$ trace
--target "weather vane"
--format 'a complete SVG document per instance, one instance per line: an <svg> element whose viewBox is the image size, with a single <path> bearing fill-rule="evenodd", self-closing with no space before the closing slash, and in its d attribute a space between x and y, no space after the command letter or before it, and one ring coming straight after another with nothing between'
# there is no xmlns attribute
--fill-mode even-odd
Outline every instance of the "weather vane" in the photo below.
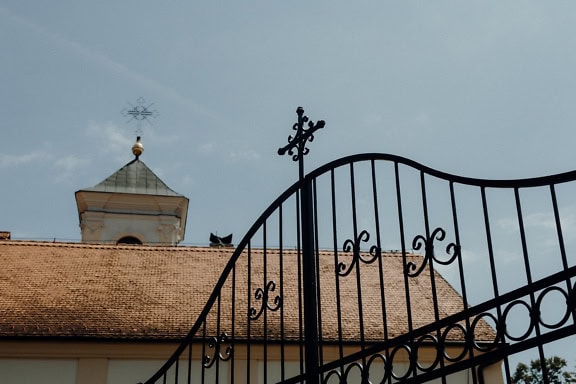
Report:
<svg viewBox="0 0 576 384"><path fill-rule="evenodd" d="M151 125L149 119L157 117L158 113L156 110L150 110L154 103L147 105L144 98L140 97L137 100L137 105L133 105L132 103L129 103L132 108L126 108L122 110L122 115L129 117L128 123L136 121L137 130L137 134L141 134L142 122L146 121Z"/></svg>

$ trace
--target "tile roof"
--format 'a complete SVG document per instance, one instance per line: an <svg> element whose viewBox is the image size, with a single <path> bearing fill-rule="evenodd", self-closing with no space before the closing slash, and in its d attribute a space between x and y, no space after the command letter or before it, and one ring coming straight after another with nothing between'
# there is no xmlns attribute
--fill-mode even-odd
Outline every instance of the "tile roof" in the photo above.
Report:
<svg viewBox="0 0 576 384"><path fill-rule="evenodd" d="M136 158L107 178L93 187L82 190L89 191L123 193L162 195L173 196L182 196L171 189L140 160Z"/></svg>
<svg viewBox="0 0 576 384"><path fill-rule="evenodd" d="M0 337L76 337L101 339L122 339L175 340L184 337L197 318L233 251L229 248L120 246L38 242L0 241ZM383 254L386 308L389 337L397 336L407 331L406 306L401 254ZM236 263L236 278L235 331L238 338L245 332L249 297L255 307L254 291L266 284L262 278L264 251L253 249L250 254L252 274L249 294L246 270L248 259L244 254ZM383 334L379 267L375 264L361 265L362 279L361 286L364 322L369 339L382 340ZM298 339L298 326L298 267L296 251L282 250L283 282L284 332L287 339ZM326 339L337 340L337 307L333 251L321 251L320 256L322 331ZM342 306L343 338L349 341L358 340L357 278L352 274L338 279ZM434 321L429 274L425 272L410 282L411 303L415 328ZM462 298L443 278L436 277L440 317L462 311ZM266 279L279 281L280 260L278 250L267 249L266 254ZM230 288L225 285L222 303L221 331L231 327ZM277 311L268 313L268 338L276 338L280 333ZM475 334L481 341L494 339L494 331L486 324L482 323ZM259 334L262 322L251 322L251 335ZM410 259L418 264L422 262L422 256L410 255ZM338 261L351 262L350 256L340 255Z"/></svg>

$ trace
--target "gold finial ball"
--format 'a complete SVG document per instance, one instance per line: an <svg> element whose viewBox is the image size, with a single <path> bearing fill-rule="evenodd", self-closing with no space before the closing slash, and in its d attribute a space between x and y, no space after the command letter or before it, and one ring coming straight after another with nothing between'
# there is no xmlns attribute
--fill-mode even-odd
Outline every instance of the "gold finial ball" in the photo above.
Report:
<svg viewBox="0 0 576 384"><path fill-rule="evenodd" d="M140 141L140 136L138 136L137 139L136 143L133 145L132 150L133 153L137 158L143 153L144 149L144 148Z"/></svg>

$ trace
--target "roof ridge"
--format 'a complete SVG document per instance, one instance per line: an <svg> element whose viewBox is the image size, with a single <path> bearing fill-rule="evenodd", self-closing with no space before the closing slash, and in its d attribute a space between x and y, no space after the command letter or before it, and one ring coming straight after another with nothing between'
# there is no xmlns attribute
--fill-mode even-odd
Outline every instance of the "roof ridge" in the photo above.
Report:
<svg viewBox="0 0 576 384"><path fill-rule="evenodd" d="M95 249L105 249L132 250L142 252L163 252L167 251L175 253L184 252L197 252L202 253L225 254L230 256L236 252L238 248L201 246L170 246L136 245L103 244L91 243L69 242L37 241L33 240L4 240L0 242L0 246L20 246L62 248ZM296 248L251 248L250 252L256 254L262 254L265 252L278 253L281 249L283 254L294 255L303 251ZM393 251L382 251L381 256L388 258L402 257L404 253ZM334 249L319 249L317 252L321 255L334 255ZM338 257L353 256L353 252L345 252L338 249ZM407 257L423 257L419 254L406 252ZM246 248L242 252L249 252ZM362 251L363 255L369 251Z"/></svg>
<svg viewBox="0 0 576 384"><path fill-rule="evenodd" d="M206 246L167 246L133 245L103 244L92 243L70 242L37 241L34 240L0 240L0 246L21 246L44 247L67 248L101 249L123 249L153 251L163 251L167 250L174 251L208 251L212 252L219 251L223 253L229 252L231 248L222 249Z"/></svg>

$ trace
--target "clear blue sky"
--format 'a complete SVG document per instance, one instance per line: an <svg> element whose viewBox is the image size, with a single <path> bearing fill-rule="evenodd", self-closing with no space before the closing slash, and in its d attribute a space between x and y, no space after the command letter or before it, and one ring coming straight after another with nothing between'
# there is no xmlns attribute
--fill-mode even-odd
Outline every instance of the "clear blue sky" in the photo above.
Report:
<svg viewBox="0 0 576 384"><path fill-rule="evenodd" d="M300 104L312 120L325 119L327 127L318 133L307 158L307 170L342 156L362 152L386 152L401 155L450 173L482 178L520 178L562 172L575 168L576 116L576 1L505 1L249 1L22 1L0 0L0 230L11 231L14 239L80 240L74 192L96 184L133 159L130 149L136 137L136 126L120 113L143 96L159 115L141 128L145 151L141 159L173 189L191 199L185 244L207 245L210 232L233 233L238 240L267 205L297 178L297 164L275 153L286 142Z"/></svg>

